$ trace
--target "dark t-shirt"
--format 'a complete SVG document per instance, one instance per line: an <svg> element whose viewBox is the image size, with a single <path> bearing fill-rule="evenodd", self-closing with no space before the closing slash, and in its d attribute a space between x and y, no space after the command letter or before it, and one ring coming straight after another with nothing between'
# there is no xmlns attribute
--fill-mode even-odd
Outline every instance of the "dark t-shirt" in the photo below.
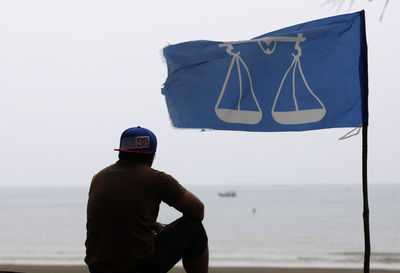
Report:
<svg viewBox="0 0 400 273"><path fill-rule="evenodd" d="M133 266L152 256L155 250L155 242L154 225L158 215L160 202L163 201L172 207L182 196L186 190L171 176L144 165L123 160L119 160L114 164L104 169L94 176L90 188L87 209L87 225L86 252L85 262L89 265L114 264L123 268Z"/></svg>

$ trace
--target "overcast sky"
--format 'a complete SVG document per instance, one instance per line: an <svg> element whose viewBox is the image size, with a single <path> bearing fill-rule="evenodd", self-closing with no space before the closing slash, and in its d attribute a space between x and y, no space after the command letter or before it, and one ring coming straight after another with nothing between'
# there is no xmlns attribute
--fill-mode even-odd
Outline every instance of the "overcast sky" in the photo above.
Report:
<svg viewBox="0 0 400 273"><path fill-rule="evenodd" d="M178 1L73 1L28 1L6 0L0 2L0 117L1 121L0 162L0 185L32 186L41 185L89 185L91 178L96 172L117 160L117 153L112 150L118 147L120 134L126 128L139 125L150 129L157 135L159 144L154 168L162 170L176 177L183 185L227 184L353 183L361 185L361 135L342 141L336 140L350 130L349 128L290 133L256 133L225 131L208 131L175 129L171 126L164 98L160 90L168 72L161 54L162 48L169 44L201 39L223 41L244 40L291 25L338 14L332 4L322 5L326 0L280 0L240 1L226 0ZM349 10L347 0L339 14L366 9L369 56L370 97L369 162L369 183L399 183L399 106L400 101L399 84L400 41L398 13L400 9L400 1L391 1L381 23L379 19L385 0L357 0Z"/></svg>

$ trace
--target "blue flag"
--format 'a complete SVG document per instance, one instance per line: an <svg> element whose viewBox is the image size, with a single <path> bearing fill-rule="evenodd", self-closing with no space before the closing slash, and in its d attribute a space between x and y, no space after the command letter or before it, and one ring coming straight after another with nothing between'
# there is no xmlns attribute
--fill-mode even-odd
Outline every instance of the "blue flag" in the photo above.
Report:
<svg viewBox="0 0 400 273"><path fill-rule="evenodd" d="M195 128L252 131L297 131L341 127L355 127L368 124L368 97L367 56L364 11L331 17L304 23L279 30L248 40L222 42L201 40L182 43L165 47L163 51L168 69L168 76L162 89L173 126L181 128Z"/></svg>

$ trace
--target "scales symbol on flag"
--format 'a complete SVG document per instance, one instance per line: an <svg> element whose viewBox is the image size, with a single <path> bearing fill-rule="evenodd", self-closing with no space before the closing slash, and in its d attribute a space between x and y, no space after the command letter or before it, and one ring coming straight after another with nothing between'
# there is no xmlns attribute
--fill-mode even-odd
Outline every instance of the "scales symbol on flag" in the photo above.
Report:
<svg viewBox="0 0 400 273"><path fill-rule="evenodd" d="M273 54L278 42L291 42L295 43L295 49L298 54L292 54L293 60L283 77L275 97L271 112L273 119L278 123L286 125L303 124L320 121L326 115L326 108L322 102L311 89L305 77L301 67L300 58L302 51L300 47L300 42L303 42L307 39L299 32L296 37L265 37L257 39L232 42L225 42L218 45L221 47L226 47L226 53L232 57L219 97L215 106L215 113L221 120L228 123L250 124L256 124L260 122L263 116L263 113L255 94L252 80L248 66L240 55L240 52L233 53L234 45L257 42L262 51L268 55ZM235 64L236 66L239 89L239 97L236 109L224 108L220 105L225 92ZM320 107L312 109L299 109L298 102L296 96L296 85L295 80L296 70L298 70L307 90L318 103ZM291 71L292 95L295 109L290 111L281 111L276 109L276 105L285 81L290 78L288 76ZM241 102L243 95L243 81L241 67L243 67L247 76L250 92L256 106L257 110L245 110L241 109ZM272 49L264 48L263 43L268 46L273 42L274 44Z"/></svg>

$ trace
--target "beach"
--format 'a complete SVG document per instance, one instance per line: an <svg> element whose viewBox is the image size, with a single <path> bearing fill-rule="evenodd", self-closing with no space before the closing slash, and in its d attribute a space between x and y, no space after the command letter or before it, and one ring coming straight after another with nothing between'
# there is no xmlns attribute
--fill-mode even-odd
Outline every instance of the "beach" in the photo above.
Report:
<svg viewBox="0 0 400 273"><path fill-rule="evenodd" d="M211 267L208 273L362 273L363 269L328 268L295 268L287 267L289 268L259 267ZM90 273L85 265L0 265L0 272L13 272L36 273ZM370 273L400 273L400 270L378 269L371 269ZM183 273L185 272L182 267L175 267L169 272L174 273Z"/></svg>

